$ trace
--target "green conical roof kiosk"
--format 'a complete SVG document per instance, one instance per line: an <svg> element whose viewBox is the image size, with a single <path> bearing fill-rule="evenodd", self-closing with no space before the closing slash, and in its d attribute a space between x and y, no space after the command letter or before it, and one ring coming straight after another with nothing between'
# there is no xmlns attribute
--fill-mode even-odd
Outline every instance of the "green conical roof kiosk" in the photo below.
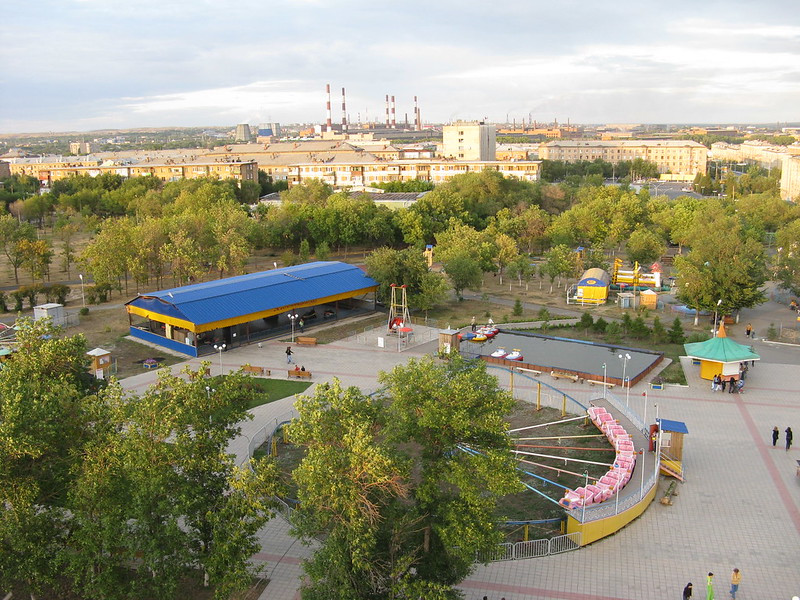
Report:
<svg viewBox="0 0 800 600"><path fill-rule="evenodd" d="M718 336L703 342L683 344L687 355L700 365L700 377L711 381L717 373L726 379L734 378L738 379L740 363L760 360L760 356L754 352L753 348L736 342L727 337L723 324L719 327Z"/></svg>

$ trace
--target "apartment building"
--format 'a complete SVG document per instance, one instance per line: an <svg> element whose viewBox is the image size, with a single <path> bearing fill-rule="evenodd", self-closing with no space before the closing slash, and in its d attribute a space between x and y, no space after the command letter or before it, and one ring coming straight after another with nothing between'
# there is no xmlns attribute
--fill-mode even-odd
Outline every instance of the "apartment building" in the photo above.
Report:
<svg viewBox="0 0 800 600"><path fill-rule="evenodd" d="M495 151L496 147L496 133L495 126L479 121L457 121L443 127L443 142L441 148L441 155L446 158L469 161L492 161L496 159Z"/></svg>
<svg viewBox="0 0 800 600"><path fill-rule="evenodd" d="M794 202L800 202L800 155L787 155L784 156L781 167L780 195L783 200Z"/></svg>
<svg viewBox="0 0 800 600"><path fill-rule="evenodd" d="M632 161L638 158L656 163L660 172L679 175L686 179L691 179L698 173L706 173L708 149L703 145L693 141L677 140L621 140L617 141L579 140L565 141L544 142L539 148L539 158L545 160L558 160L568 162L603 160L613 164L625 161Z"/></svg>

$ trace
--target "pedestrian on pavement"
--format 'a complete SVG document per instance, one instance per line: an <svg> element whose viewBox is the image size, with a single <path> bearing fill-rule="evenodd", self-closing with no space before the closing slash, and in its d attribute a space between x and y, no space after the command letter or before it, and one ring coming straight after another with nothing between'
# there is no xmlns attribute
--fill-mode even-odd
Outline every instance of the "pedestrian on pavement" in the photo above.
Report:
<svg viewBox="0 0 800 600"><path fill-rule="evenodd" d="M736 391L737 383L736 379L732 376L730 379L729 384L729 393L733 393Z"/></svg>
<svg viewBox="0 0 800 600"><path fill-rule="evenodd" d="M787 427L785 431L786 449L787 453L789 451L792 444L793 437L793 433L791 427Z"/></svg>
<svg viewBox="0 0 800 600"><path fill-rule="evenodd" d="M293 352L290 346L287 346L285 352L287 360L287 364L292 364L293 362L292 356Z"/></svg>
<svg viewBox="0 0 800 600"><path fill-rule="evenodd" d="M731 597L735 600L738 589L741 582L742 575L738 568L734 568L732 573L731 580L731 588L730 593Z"/></svg>
<svg viewBox="0 0 800 600"><path fill-rule="evenodd" d="M302 318L299 320L299 324L300 332L303 333L304 333L304 320Z"/></svg>
<svg viewBox="0 0 800 600"><path fill-rule="evenodd" d="M477 317L473 316L471 322L471 331L474 332L475 332L477 327L476 318Z"/></svg>
<svg viewBox="0 0 800 600"><path fill-rule="evenodd" d="M753 331L752 325L749 323L748 322L746 329L746 337L750 338Z"/></svg>
<svg viewBox="0 0 800 600"><path fill-rule="evenodd" d="M706 600L714 600L714 595L713 578L714 576L712 572L709 572L707 578L707 591Z"/></svg>
<svg viewBox="0 0 800 600"><path fill-rule="evenodd" d="M779 430L777 426L775 426L772 432L772 435L773 447L776 447L777 442L779 438Z"/></svg>
<svg viewBox="0 0 800 600"><path fill-rule="evenodd" d="M712 382L712 388L711 386L712 391L717 391L720 389L721 383L721 378L719 374L717 374L713 377Z"/></svg>
<svg viewBox="0 0 800 600"><path fill-rule="evenodd" d="M724 394L725 391L726 385L727 380L725 378L721 378L721 390Z"/></svg>
<svg viewBox="0 0 800 600"><path fill-rule="evenodd" d="M685 587L683 591L683 595L682 596L683 600L690 600L692 597L693 584L690 581Z"/></svg>

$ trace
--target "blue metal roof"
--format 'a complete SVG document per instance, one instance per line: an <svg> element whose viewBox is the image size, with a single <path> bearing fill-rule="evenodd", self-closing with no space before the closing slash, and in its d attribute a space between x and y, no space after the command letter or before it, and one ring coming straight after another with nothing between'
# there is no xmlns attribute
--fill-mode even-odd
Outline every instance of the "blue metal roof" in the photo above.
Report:
<svg viewBox="0 0 800 600"><path fill-rule="evenodd" d="M657 419L662 431L679 433L688 434L688 429L685 423L678 421L669 420L665 419Z"/></svg>
<svg viewBox="0 0 800 600"><path fill-rule="evenodd" d="M356 266L334 261L319 261L310 263L184 286L141 295L126 304L201 325L307 302L322 298L379 286L377 282Z"/></svg>

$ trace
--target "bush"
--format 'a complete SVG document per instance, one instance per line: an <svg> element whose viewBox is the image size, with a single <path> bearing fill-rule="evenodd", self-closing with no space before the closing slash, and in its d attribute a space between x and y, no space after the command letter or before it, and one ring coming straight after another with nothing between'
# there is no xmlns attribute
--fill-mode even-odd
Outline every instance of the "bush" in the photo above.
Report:
<svg viewBox="0 0 800 600"><path fill-rule="evenodd" d="M89 314L89 308L87 307L83 307L79 310L79 314L82 316L85 316Z"/></svg>
<svg viewBox="0 0 800 600"><path fill-rule="evenodd" d="M664 342L667 338L667 332L660 319L657 315L653 320L652 334L652 338L654 343L659 344Z"/></svg>
<svg viewBox="0 0 800 600"><path fill-rule="evenodd" d="M585 330L587 330L593 326L594 322L592 315L588 312L583 312L579 322L579 326Z"/></svg>
<svg viewBox="0 0 800 600"><path fill-rule="evenodd" d="M0 312L4 313L8 312L7 303L7 297L5 293L5 292L0 291Z"/></svg>
<svg viewBox="0 0 800 600"><path fill-rule="evenodd" d="M685 336L681 321L679 317L676 317L672 325L667 334L669 342L675 344L681 344L685 343Z"/></svg>
<svg viewBox="0 0 800 600"><path fill-rule="evenodd" d="M631 336L637 339L642 339L649 336L650 332L649 328L644 321L643 317L639 315L632 321L631 326L629 331Z"/></svg>
<svg viewBox="0 0 800 600"><path fill-rule="evenodd" d="M293 266L299 264L300 260L298 256L294 254L290 249L282 253L280 259L284 266Z"/></svg>
<svg viewBox="0 0 800 600"><path fill-rule="evenodd" d="M617 343L621 340L622 328L619 323L614 321L607 324L605 328L605 338L607 342L613 343Z"/></svg>
<svg viewBox="0 0 800 600"><path fill-rule="evenodd" d="M320 261L326 261L330 256L330 249L328 243L323 241L316 245L315 253L316 259Z"/></svg>
<svg viewBox="0 0 800 600"><path fill-rule="evenodd" d="M521 316L523 313L523 307L520 299L518 297L515 301L514 306L512 312L514 316Z"/></svg>
<svg viewBox="0 0 800 600"><path fill-rule="evenodd" d="M551 315L549 311L546 307L543 307L538 311L537 316L537 320L544 321L549 321L551 317Z"/></svg>
<svg viewBox="0 0 800 600"><path fill-rule="evenodd" d="M710 337L710 335L706 333L702 332L696 332L687 337L684 343L695 343L707 341Z"/></svg>
<svg viewBox="0 0 800 600"><path fill-rule="evenodd" d="M15 302L14 308L14 312L19 312L23 310L23 304L25 296L21 290L15 290L17 291L11 292L11 296Z"/></svg>
<svg viewBox="0 0 800 600"><path fill-rule="evenodd" d="M303 239L300 244L299 251L299 259L301 263L305 263L309 262L310 258L310 245L307 239Z"/></svg>
<svg viewBox="0 0 800 600"><path fill-rule="evenodd" d="M606 330L609 323L602 318L603 317L599 317L595 323L592 326L593 331L598 334L603 334Z"/></svg>
<svg viewBox="0 0 800 600"><path fill-rule="evenodd" d="M770 325L767 331L767 339L771 341L776 341L779 337L779 335L774 323L770 323Z"/></svg>

